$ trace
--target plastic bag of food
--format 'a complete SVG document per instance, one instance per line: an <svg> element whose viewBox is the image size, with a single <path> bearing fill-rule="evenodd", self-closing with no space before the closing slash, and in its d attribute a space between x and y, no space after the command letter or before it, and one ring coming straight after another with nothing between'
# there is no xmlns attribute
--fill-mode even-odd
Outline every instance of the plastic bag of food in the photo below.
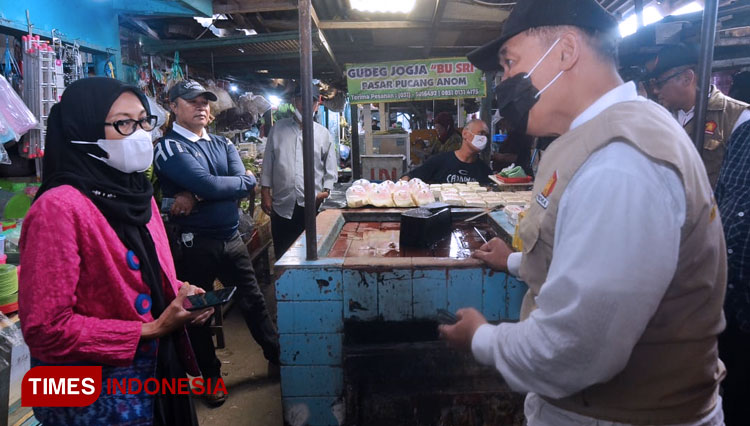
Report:
<svg viewBox="0 0 750 426"><path fill-rule="evenodd" d="M369 203L376 207L394 207L393 199L391 193L387 189L380 186L376 186L370 193L369 198Z"/></svg>
<svg viewBox="0 0 750 426"><path fill-rule="evenodd" d="M400 189L393 192L393 201L396 207L413 207L414 205L411 194L407 190L403 189Z"/></svg>
<svg viewBox="0 0 750 426"><path fill-rule="evenodd" d="M353 208L358 208L363 207L368 204L368 197L367 190L363 187L359 185L353 185L347 189L345 194L348 207Z"/></svg>
<svg viewBox="0 0 750 426"><path fill-rule="evenodd" d="M385 180L379 185L382 187L387 190L392 194L394 193L396 189L396 185L393 181L389 180Z"/></svg>
<svg viewBox="0 0 750 426"><path fill-rule="evenodd" d="M433 195L431 191L428 187L422 187L419 191L410 193L413 201L417 206L421 206L429 204L435 201L435 197Z"/></svg>

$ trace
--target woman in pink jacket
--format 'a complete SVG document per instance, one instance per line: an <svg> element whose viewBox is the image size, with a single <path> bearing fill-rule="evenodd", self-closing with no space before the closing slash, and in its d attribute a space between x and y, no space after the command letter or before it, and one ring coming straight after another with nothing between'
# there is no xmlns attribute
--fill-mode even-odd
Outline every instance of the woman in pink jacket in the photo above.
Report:
<svg viewBox="0 0 750 426"><path fill-rule="evenodd" d="M155 124L155 117L151 116L146 97L136 88L108 78L90 78L76 81L66 89L60 103L53 107L48 120L42 186L24 222L21 241L21 273L19 287L19 313L23 335L32 355L32 365L102 365L104 387L97 401L88 407L35 407L35 416L46 425L72 425L76 424L181 425L198 424L189 395L109 394L106 389L107 378L169 379L200 375L185 330L186 323L202 324L211 316L213 309L194 312L185 311L181 302L190 294L204 292L199 288L177 281L164 227L152 195L152 186L142 172L150 166L153 154L149 131Z"/></svg>

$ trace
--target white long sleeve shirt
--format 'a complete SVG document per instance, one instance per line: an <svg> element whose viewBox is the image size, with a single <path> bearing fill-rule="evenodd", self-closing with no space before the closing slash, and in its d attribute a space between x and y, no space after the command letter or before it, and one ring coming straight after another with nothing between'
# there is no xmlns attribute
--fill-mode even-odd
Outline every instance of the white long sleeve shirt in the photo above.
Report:
<svg viewBox="0 0 750 426"><path fill-rule="evenodd" d="M684 127L693 119L695 112L695 107L692 107L689 111L679 110L677 112L676 118L680 125ZM734 126L732 132L736 131L739 126L750 120L750 110L746 110L741 113ZM727 141L729 140L729 136L726 137Z"/></svg>
<svg viewBox="0 0 750 426"><path fill-rule="evenodd" d="M273 201L272 205L275 212L284 218L291 219L296 204L304 207L304 177L302 135L302 128L293 118L278 120L269 134L263 159L261 181L262 186L271 188ZM315 193L319 193L326 189L331 189L338 178L338 166L336 150L328 129L318 123L314 123L314 145Z"/></svg>
<svg viewBox="0 0 750 426"><path fill-rule="evenodd" d="M539 395L555 398L568 396L594 384L606 382L624 368L634 347L657 308L676 270L680 241L680 231L685 221L686 203L684 187L676 172L666 166L656 163L625 142L613 142L590 156L572 178L561 199L556 220L555 249L546 281L536 299L538 307L524 322L481 326L472 339L472 351L478 362L495 366L514 390L528 393L525 410L529 425L616 425L566 411L545 402ZM592 119L609 107L620 102L645 99L638 97L633 83L627 83L610 91L584 111L571 125L572 129ZM720 402L714 412L702 420L689 426L724 424ZM518 276L522 253L513 253L508 260L509 272Z"/></svg>

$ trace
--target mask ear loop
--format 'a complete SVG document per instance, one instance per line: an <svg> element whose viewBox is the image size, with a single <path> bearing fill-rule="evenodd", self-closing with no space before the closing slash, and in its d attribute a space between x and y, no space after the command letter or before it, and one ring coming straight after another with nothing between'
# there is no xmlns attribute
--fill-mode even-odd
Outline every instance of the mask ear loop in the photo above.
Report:
<svg viewBox="0 0 750 426"><path fill-rule="evenodd" d="M561 39L562 38L558 38L549 48L545 53L527 74L524 78L530 78L531 75L551 52L554 49Z"/></svg>
<svg viewBox="0 0 750 426"><path fill-rule="evenodd" d="M565 71L561 71L545 86L535 95L535 99L538 99L542 94L545 91L561 77L564 72Z"/></svg>

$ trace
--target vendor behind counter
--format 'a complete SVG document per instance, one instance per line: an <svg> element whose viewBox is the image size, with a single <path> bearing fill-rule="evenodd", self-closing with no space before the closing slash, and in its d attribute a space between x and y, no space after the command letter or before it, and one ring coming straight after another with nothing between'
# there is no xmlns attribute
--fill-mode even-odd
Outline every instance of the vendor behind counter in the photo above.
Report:
<svg viewBox="0 0 750 426"><path fill-rule="evenodd" d="M463 128L461 145L457 150L434 155L421 166L407 173L401 179L408 180L414 178L418 178L429 184L446 183L457 183L478 182L483 185L491 183L489 177L492 173L491 169L479 158L479 153L485 148L489 135L489 131L485 123L481 120L472 120Z"/></svg>
<svg viewBox="0 0 750 426"><path fill-rule="evenodd" d="M505 141L500 144L498 151L492 154L492 170L498 172L512 164L519 165L523 168L525 173L529 176L533 175L531 164L531 152L534 138L516 130L510 130Z"/></svg>

